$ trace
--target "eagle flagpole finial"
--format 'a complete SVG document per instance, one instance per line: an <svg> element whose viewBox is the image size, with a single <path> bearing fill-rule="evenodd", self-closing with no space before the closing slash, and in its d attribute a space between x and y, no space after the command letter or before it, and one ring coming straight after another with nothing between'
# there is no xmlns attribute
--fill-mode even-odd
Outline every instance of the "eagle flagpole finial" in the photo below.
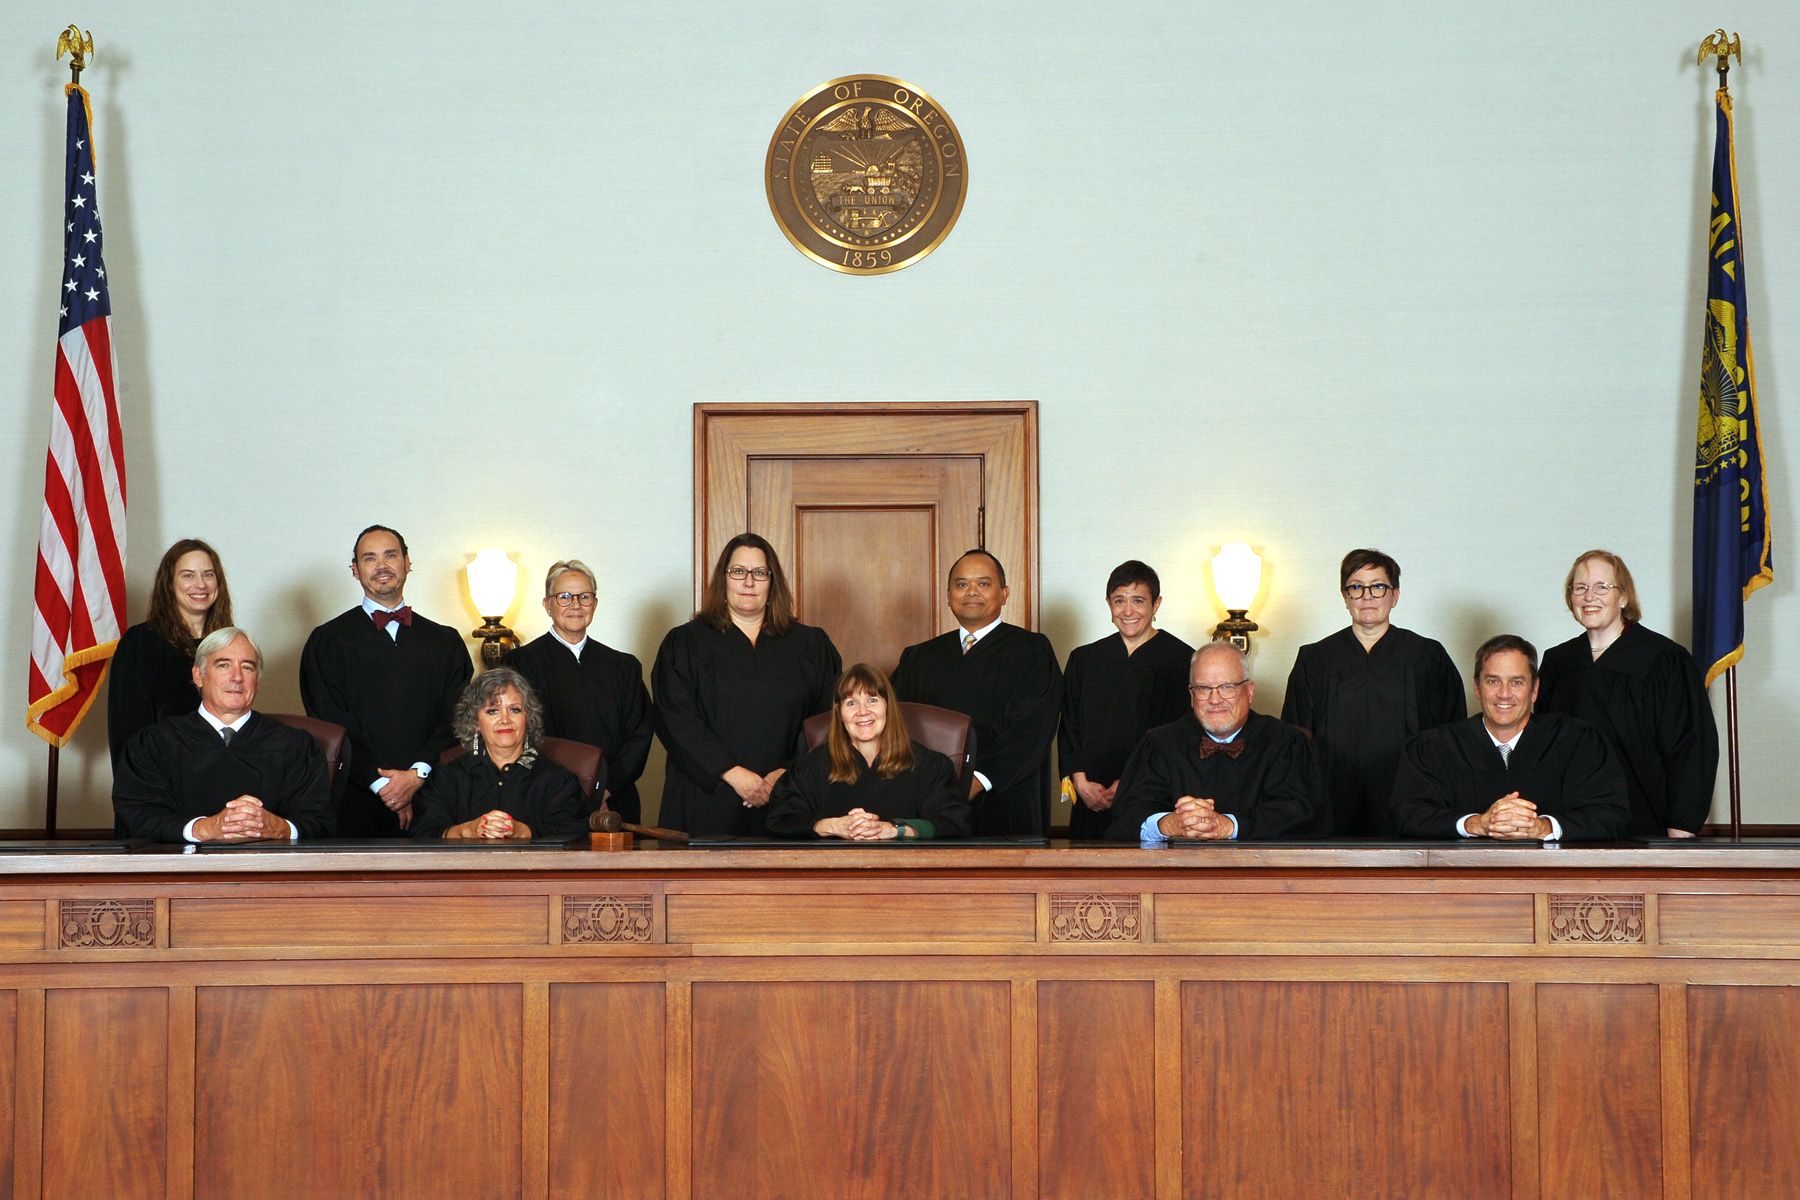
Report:
<svg viewBox="0 0 1800 1200"><path fill-rule="evenodd" d="M1703 66L1709 56L1715 56L1720 88L1726 89L1730 58L1735 56L1742 65L1741 42L1737 34L1728 35L1722 27L1703 40L1699 50L1697 62Z"/></svg>
<svg viewBox="0 0 1800 1200"><path fill-rule="evenodd" d="M56 57L59 61L65 54L70 55L71 83L78 86L80 73L88 64L88 57L95 53L91 33L85 33L72 24L60 34L57 45Z"/></svg>

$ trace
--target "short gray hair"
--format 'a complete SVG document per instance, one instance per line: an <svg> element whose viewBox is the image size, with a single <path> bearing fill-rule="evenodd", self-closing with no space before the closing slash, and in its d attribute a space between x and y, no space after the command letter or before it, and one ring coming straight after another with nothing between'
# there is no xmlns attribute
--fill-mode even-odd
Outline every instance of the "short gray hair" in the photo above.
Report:
<svg viewBox="0 0 1800 1200"><path fill-rule="evenodd" d="M577 572L589 579L589 589L597 592L598 588L596 574L584 563L576 558L568 560L559 560L550 567L545 578L545 598L548 599L553 593L555 582L562 573Z"/></svg>
<svg viewBox="0 0 1800 1200"><path fill-rule="evenodd" d="M494 667L476 677L467 687L454 708L453 731L459 742L471 753L479 753L481 748L477 715L501 692L510 689L519 692L526 714L524 751L529 754L535 752L543 736L543 708L532 687L520 673L508 667Z"/></svg>
<svg viewBox="0 0 1800 1200"><path fill-rule="evenodd" d="M1241 679L1248 680L1252 678L1246 655L1229 641L1220 640L1208 643L1196 649L1190 660L1188 673L1191 680L1195 668L1203 655L1224 653L1232 655L1237 663Z"/></svg>
<svg viewBox="0 0 1800 1200"><path fill-rule="evenodd" d="M235 640L241 637L248 643L257 663L258 671L262 669L264 658L259 646L246 630L235 626L224 626L208 634L199 642L195 652L193 666L203 668L207 659L223 650Z"/></svg>

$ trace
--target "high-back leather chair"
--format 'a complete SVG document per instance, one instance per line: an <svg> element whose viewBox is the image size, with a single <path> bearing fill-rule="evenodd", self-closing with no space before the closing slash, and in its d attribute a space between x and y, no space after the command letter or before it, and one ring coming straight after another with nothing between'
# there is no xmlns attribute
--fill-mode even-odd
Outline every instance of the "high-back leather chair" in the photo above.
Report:
<svg viewBox="0 0 1800 1200"><path fill-rule="evenodd" d="M909 735L916 742L943 754L950 759L958 779L965 779L976 750L976 739L970 716L936 706L903 701L898 703ZM826 741L834 711L828 711L807 718L803 725L803 738L807 751L815 748Z"/></svg>
<svg viewBox="0 0 1800 1200"><path fill-rule="evenodd" d="M347 732L343 726L305 715L273 712L261 714L268 718L308 733L318 745L324 758L327 772L328 790L335 797L340 764L346 756Z"/></svg>
<svg viewBox="0 0 1800 1200"><path fill-rule="evenodd" d="M606 779L604 753L600 748L574 740L555 737L543 737L537 747L546 758L574 774L581 786L584 813L591 812L600 805ZM443 751L439 758L440 764L449 763L467 752L463 745L457 744Z"/></svg>

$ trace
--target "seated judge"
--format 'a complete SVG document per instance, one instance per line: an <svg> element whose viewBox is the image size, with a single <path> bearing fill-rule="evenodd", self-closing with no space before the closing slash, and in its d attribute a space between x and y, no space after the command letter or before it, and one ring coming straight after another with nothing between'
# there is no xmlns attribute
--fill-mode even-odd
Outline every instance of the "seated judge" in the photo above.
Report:
<svg viewBox="0 0 1800 1200"><path fill-rule="evenodd" d="M455 708L455 734L467 752L438 767L417 794L411 832L415 838L525 840L537 837L563 837L586 832L586 816L580 784L576 776L539 753L543 724L543 711L529 683L518 672L499 666L471 681Z"/></svg>
<svg viewBox="0 0 1800 1200"><path fill-rule="evenodd" d="M1300 647L1288 681L1281 719L1312 733L1326 774L1328 811L1322 832L1339 836L1392 836L1388 806L1398 762L1406 744L1418 733L1466 717L1466 700L1460 672L1441 643L1390 623L1390 615L1400 599L1400 566L1391 556L1374 549L1356 549L1347 554L1340 565L1340 591L1351 620L1350 626L1316 643Z"/></svg>
<svg viewBox="0 0 1800 1200"><path fill-rule="evenodd" d="M651 701L640 662L635 656L612 648L588 636L598 603L596 576L579 559L553 563L546 576L543 605L553 624L550 631L512 653L505 663L529 682L543 705L543 736L571 739L602 749L607 770L604 799L626 822L640 823L642 810L636 784L644 770L652 737Z"/></svg>
<svg viewBox="0 0 1800 1200"><path fill-rule="evenodd" d="M1477 650L1474 677L1481 715L1422 733L1407 746L1398 769L1391 805L1400 836L1449 840L1457 838L1608 840L1622 836L1630 820L1625 780L1617 759L1601 733L1587 722L1558 714L1532 712L1538 693L1537 654L1531 643L1510 634L1491 638Z"/></svg>
<svg viewBox="0 0 1800 1200"><path fill-rule="evenodd" d="M1108 838L1149 843L1175 839L1227 840L1292 838L1308 833L1323 798L1324 778L1307 735L1275 718L1253 712L1254 686L1245 656L1226 641L1206 644L1194 653L1189 671L1190 711L1175 721L1147 733L1124 767Z"/></svg>
<svg viewBox="0 0 1800 1200"><path fill-rule="evenodd" d="M803 838L812 837L866 841L902 838L959 838L969 834L970 808L949 758L911 740L888 677L877 668L861 662L844 671L835 688L836 703L827 741L802 755L775 785L767 816L769 831L777 837Z"/></svg>
<svg viewBox="0 0 1800 1200"><path fill-rule="evenodd" d="M107 720L110 755L115 768L127 741L137 731L172 716L193 712L200 703L191 675L199 641L210 632L232 624L230 596L222 566L215 551L204 541L182 538L166 550L154 576L145 621L124 631L107 670L108 688Z"/></svg>
<svg viewBox="0 0 1800 1200"><path fill-rule="evenodd" d="M1628 837L1691 837L1700 833L1710 811L1720 755L1717 729L1702 675L1689 650L1642 625L1634 581L1622 559L1606 550L1591 550L1576 559L1565 581L1565 603L1585 633L1546 651L1541 665L1539 713L1563 713L1592 723L1607 738L1624 771L1631 812Z"/></svg>
<svg viewBox="0 0 1800 1200"><path fill-rule="evenodd" d="M210 633L199 643L190 675L201 697L196 709L140 730L127 741L115 770L113 800L118 828L123 836L171 843L332 837L335 831L323 756L312 736L252 711L262 672L262 653L246 632L229 626Z"/></svg>
<svg viewBox="0 0 1800 1200"><path fill-rule="evenodd" d="M1070 839L1101 839L1107 834L1124 762L1141 737L1151 729L1177 719L1188 710L1188 671L1194 648L1170 632L1156 628L1155 619L1162 602L1159 577L1152 567L1136 559L1116 567L1107 582L1105 595L1116 633L1070 653L1065 674L1059 742L1059 768L1073 783L1076 794L1069 825Z"/></svg>
<svg viewBox="0 0 1800 1200"><path fill-rule="evenodd" d="M978 549L966 552L952 566L945 595L959 628L904 650L892 681L900 700L944 707L971 717L976 738L974 769L968 787L976 836L1047 833L1053 790L1049 749L1056 734L1063 680L1052 645L1045 636L1002 621L1002 612L1010 595L1003 566L988 550Z"/></svg>

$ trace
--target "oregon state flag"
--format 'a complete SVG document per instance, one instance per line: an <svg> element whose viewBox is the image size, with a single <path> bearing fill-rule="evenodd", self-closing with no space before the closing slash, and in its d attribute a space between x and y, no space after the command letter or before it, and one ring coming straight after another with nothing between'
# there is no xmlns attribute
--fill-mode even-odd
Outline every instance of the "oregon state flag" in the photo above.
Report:
<svg viewBox="0 0 1800 1200"><path fill-rule="evenodd" d="M1772 581L1771 542L1752 350L1746 303L1747 293L1735 169L1731 98L1722 87L1716 92L1717 118L1708 255L1709 275L1704 331L1695 468L1693 563L1694 629L1692 651L1709 684L1744 656L1744 602L1752 592Z"/></svg>

